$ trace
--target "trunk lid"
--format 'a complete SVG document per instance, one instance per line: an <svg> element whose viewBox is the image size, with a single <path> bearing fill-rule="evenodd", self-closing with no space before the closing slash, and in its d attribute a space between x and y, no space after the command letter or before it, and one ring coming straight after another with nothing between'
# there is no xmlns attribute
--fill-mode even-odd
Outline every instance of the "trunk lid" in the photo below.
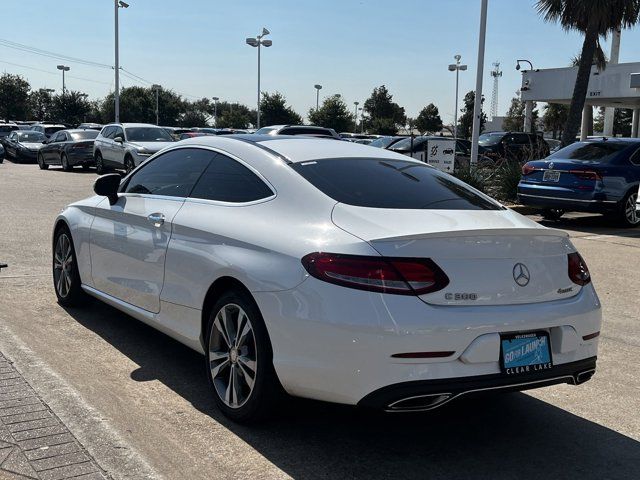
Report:
<svg viewBox="0 0 640 480"><path fill-rule="evenodd" d="M568 253L575 251L566 233L544 227L510 210L489 211L467 210L408 210L359 207L338 203L333 210L332 219L337 226L370 243L384 257L431 258L449 277L449 283L443 290L419 296L424 302L435 305L508 305L552 301L577 295L581 287L572 283L568 275Z"/></svg>

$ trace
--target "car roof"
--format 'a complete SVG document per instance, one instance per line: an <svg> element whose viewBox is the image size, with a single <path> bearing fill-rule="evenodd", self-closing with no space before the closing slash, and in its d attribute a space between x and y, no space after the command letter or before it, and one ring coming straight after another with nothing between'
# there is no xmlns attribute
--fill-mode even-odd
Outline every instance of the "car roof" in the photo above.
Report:
<svg viewBox="0 0 640 480"><path fill-rule="evenodd" d="M104 126L120 126L124 128L139 127L145 127L166 128L152 124L146 123L110 123Z"/></svg>
<svg viewBox="0 0 640 480"><path fill-rule="evenodd" d="M346 141L333 140L325 138L309 137L301 135L293 136L287 135L237 134L222 136L205 136L182 140L181 144L185 145L189 144L216 147L220 148L228 145L228 141L251 143L280 157L291 163L323 159L369 157L413 161L408 157L392 151Z"/></svg>
<svg viewBox="0 0 640 480"><path fill-rule="evenodd" d="M600 137L598 138L588 138L581 143L585 143L610 142L613 143L640 143L640 138L620 137Z"/></svg>

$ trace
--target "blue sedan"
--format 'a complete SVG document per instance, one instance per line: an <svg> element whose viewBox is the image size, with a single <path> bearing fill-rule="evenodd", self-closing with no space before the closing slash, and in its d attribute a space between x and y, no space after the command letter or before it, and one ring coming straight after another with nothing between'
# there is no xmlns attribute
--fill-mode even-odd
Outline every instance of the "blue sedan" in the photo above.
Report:
<svg viewBox="0 0 640 480"><path fill-rule="evenodd" d="M640 138L601 138L575 143L557 151L545 159L526 163L523 167L523 173L518 186L518 198L522 204L540 209L543 216L549 219L558 219L565 211L576 211L600 213L614 217L624 226L634 227L640 224L640 213L636 209L640 179Z"/></svg>

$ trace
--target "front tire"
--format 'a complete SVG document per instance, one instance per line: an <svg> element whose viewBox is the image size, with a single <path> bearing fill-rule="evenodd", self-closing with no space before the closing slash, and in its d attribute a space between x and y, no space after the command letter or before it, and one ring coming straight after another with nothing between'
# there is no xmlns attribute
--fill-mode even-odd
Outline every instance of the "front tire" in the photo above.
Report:
<svg viewBox="0 0 640 480"><path fill-rule="evenodd" d="M37 157L37 161L40 169L43 170L47 170L49 167L49 165L45 163L42 154L38 153Z"/></svg>
<svg viewBox="0 0 640 480"><path fill-rule="evenodd" d="M135 165L132 157L128 156L127 155L124 159L124 163L125 175L128 175L135 167Z"/></svg>
<svg viewBox="0 0 640 480"><path fill-rule="evenodd" d="M60 227L56 232L53 244L53 255L52 268L54 288L58 301L58 303L66 307L78 306L85 302L86 296L81 287L81 282L72 238L69 230L65 227Z"/></svg>
<svg viewBox="0 0 640 480"><path fill-rule="evenodd" d="M108 171L106 167L105 167L103 158L100 152L96 152L95 156L95 160L96 170L98 175L102 175L109 172Z"/></svg>
<svg viewBox="0 0 640 480"><path fill-rule="evenodd" d="M268 334L261 314L256 304L249 294L241 290L232 290L222 295L211 309L206 332L206 370L216 404L225 416L237 422L253 422L263 418L271 411L282 391L272 363L272 350Z"/></svg>
<svg viewBox="0 0 640 480"><path fill-rule="evenodd" d="M637 207L638 191L635 189L627 193L627 194L622 201L619 207L618 216L619 221L623 227L633 228L640 225L640 212L636 209Z"/></svg>
<svg viewBox="0 0 640 480"><path fill-rule="evenodd" d="M63 152L60 157L61 164L63 171L68 172L72 171L74 167L70 165L68 159L67 155Z"/></svg>

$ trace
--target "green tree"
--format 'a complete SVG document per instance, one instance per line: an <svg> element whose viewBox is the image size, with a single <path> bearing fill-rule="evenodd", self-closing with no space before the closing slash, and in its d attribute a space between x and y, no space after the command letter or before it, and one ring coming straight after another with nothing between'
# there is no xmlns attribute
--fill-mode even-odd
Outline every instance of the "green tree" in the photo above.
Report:
<svg viewBox="0 0 640 480"><path fill-rule="evenodd" d="M423 134L428 132L431 133L439 132L444 126L437 107L432 103L422 109L417 117L413 122L416 128ZM407 118L407 125L409 123Z"/></svg>
<svg viewBox="0 0 640 480"><path fill-rule="evenodd" d="M308 117L311 123L317 125L333 129L337 132L342 132L350 130L353 125L354 119L346 104L342 99L340 95L334 95L325 99L319 109L312 108L309 112Z"/></svg>
<svg viewBox="0 0 640 480"><path fill-rule="evenodd" d="M631 137L632 123L633 109L615 109L613 127L613 136ZM594 120L594 131L604 132L604 118L605 108L601 106Z"/></svg>
<svg viewBox="0 0 640 480"><path fill-rule="evenodd" d="M122 89L120 95L120 120L123 122L139 122L155 124L156 120L155 108L156 104L155 89L133 86ZM159 94L159 121L160 125L176 125L181 117L187 110L185 101L177 94L169 90L160 89ZM114 109L114 93L109 93L102 104L102 116L105 122L113 121L115 116Z"/></svg>
<svg viewBox="0 0 640 480"><path fill-rule="evenodd" d="M250 127L250 125L256 125L257 121L257 112L255 109L251 109L243 104L236 103L220 102L217 108L218 119L217 120L218 126L222 128L230 128L245 129Z"/></svg>
<svg viewBox="0 0 640 480"><path fill-rule="evenodd" d="M552 137L555 139L562 135L563 129L568 117L569 107L568 105L549 103L543 107L545 112L542 118L545 130L552 132Z"/></svg>
<svg viewBox="0 0 640 480"><path fill-rule="evenodd" d="M383 135L393 135L406 124L406 117L404 108L393 102L393 98L384 84L374 89L371 95L364 103L363 110L367 117L363 118L370 132Z"/></svg>
<svg viewBox="0 0 640 480"><path fill-rule="evenodd" d="M525 115L525 102L517 97L512 98L510 107L503 122L503 128L507 131L516 131L520 132L524 131ZM531 127L531 132L535 132L538 118L538 112L536 108L536 102L533 102L532 118Z"/></svg>
<svg viewBox="0 0 640 480"><path fill-rule="evenodd" d="M582 111L585 103L590 75L594 56L604 58L604 54L599 55L598 51L602 52L599 41L601 36L605 37L615 29L631 27L638 23L640 16L640 0L537 0L537 10L547 22L559 22L563 29L581 32L584 36L579 65L566 125L562 137L562 145L565 146L573 142L580 128Z"/></svg>
<svg viewBox="0 0 640 480"><path fill-rule="evenodd" d="M473 115L475 99L475 91L469 91L465 96L463 102L463 108L461 109L462 115L458 121L458 137L468 139L471 137L473 124ZM481 111L480 120L480 132L484 131L484 126L487 120L487 117L485 113ZM484 103L484 97L482 97L481 102Z"/></svg>
<svg viewBox="0 0 640 480"><path fill-rule="evenodd" d="M278 92L271 94L267 92L263 92L260 104L261 114L261 126L277 125L282 124L302 124L302 118L299 114L295 112L291 106L287 106L285 96Z"/></svg>
<svg viewBox="0 0 640 480"><path fill-rule="evenodd" d="M4 73L0 78L0 118L7 120L18 119L26 119L30 112L29 93L31 88L29 82L21 76Z"/></svg>
<svg viewBox="0 0 640 480"><path fill-rule="evenodd" d="M91 104L87 99L87 95L81 92L75 91L68 91L62 94L55 95L52 100L51 109L51 120L65 123L73 125L77 125L83 122L91 110Z"/></svg>
<svg viewBox="0 0 640 480"><path fill-rule="evenodd" d="M52 93L46 89L40 89L30 92L29 97L29 113L28 118L40 121L48 121L52 120L51 113L53 101Z"/></svg>

